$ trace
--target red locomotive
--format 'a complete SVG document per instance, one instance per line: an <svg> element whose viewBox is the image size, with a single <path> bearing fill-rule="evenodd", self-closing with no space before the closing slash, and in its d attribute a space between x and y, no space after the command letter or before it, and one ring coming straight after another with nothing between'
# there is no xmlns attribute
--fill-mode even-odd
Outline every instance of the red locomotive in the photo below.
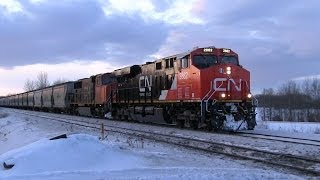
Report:
<svg viewBox="0 0 320 180"><path fill-rule="evenodd" d="M239 64L238 55L230 49L210 47L198 48L188 52L167 57L138 66L137 65L117 70L112 73L117 77L118 88L113 90L111 96L110 106L113 116L118 116L118 118L141 121L175 124L181 127L186 126L196 128L205 126L211 129L221 129L228 114L232 114L236 121L241 120L246 121L248 129L252 129L256 126L255 115L255 108L250 89L250 72L245 69Z"/></svg>
<svg viewBox="0 0 320 180"><path fill-rule="evenodd" d="M238 55L230 49L210 47L196 48L191 51L163 58L141 65L135 65L116 70L108 73L96 75L73 82L68 82L64 84L55 85L66 89L61 89L59 95L55 95L56 91L52 90L47 92L47 88L8 97L0 99L0 105L4 106L45 109L47 110L60 108L61 111L85 115L96 116L103 116L110 111L114 118L127 120L148 122L164 124L175 124L180 127L186 126L194 128L205 127L209 129L221 129L225 121L227 115L233 115L234 120L238 121L242 120L247 123L248 129L252 129L256 126L255 115L255 103L250 91L250 72L242 67L239 63ZM66 97L64 98L56 99L56 97ZM46 97L39 97L42 95L46 95ZM56 89L53 85L52 89Z"/></svg>

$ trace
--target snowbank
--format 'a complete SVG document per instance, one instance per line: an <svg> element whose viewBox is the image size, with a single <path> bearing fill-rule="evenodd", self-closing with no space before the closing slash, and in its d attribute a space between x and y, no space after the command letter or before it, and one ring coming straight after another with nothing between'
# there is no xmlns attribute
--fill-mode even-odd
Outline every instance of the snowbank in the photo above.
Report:
<svg viewBox="0 0 320 180"><path fill-rule="evenodd" d="M7 152L0 156L1 165L4 162L14 163L15 165L12 169L6 170L2 167L0 170L0 178L26 176L24 175L47 174L53 174L67 172L96 171L108 169L110 171L131 169L143 166L143 160L132 154L124 150L116 149L106 145L99 141L97 137L83 134L69 136L67 139L60 139L51 141L47 139L43 139L18 149Z"/></svg>
<svg viewBox="0 0 320 180"><path fill-rule="evenodd" d="M15 164L12 169L6 170L0 167L0 179L75 179L79 180L84 179L219 179L224 178L229 179L245 177L247 179L281 178L286 177L298 178L296 176L286 175L279 173L257 169L234 167L212 167L208 166L188 167L188 164L180 165L169 164L165 167L156 154L150 154L146 156L140 155L128 150L116 148L103 143L96 137L90 135L80 134L70 136L66 139L51 140L43 139L18 149L10 151L0 156L0 162L6 162ZM182 161L173 158L174 161ZM166 156L168 154L159 153Z"/></svg>

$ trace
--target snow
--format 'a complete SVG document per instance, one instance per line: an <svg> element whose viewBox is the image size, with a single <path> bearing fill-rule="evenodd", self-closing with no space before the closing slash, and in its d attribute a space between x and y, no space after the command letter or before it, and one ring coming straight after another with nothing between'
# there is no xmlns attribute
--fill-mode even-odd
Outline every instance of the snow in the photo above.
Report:
<svg viewBox="0 0 320 180"><path fill-rule="evenodd" d="M320 134L320 123L312 122L291 122L271 121L263 121L261 118L261 116L258 112L257 117L257 125L256 129L262 130L260 129L262 129L287 132L295 133L314 134ZM257 111L260 112L262 111Z"/></svg>
<svg viewBox="0 0 320 180"><path fill-rule="evenodd" d="M65 133L64 128L60 128L61 124L57 127L51 128L46 128L46 126L52 126L51 124L47 124L41 123L42 119L33 119L30 117L25 117L18 114L7 112L2 112L0 108L0 114L8 114L8 116L4 118L0 119L0 154L1 154L9 150L14 149L33 142L39 140L39 137L49 137ZM66 131L72 132L73 129L77 130L77 127L68 126Z"/></svg>
<svg viewBox="0 0 320 180"><path fill-rule="evenodd" d="M18 114L11 110L0 108L0 114L8 113L8 116L0 118L0 179L102 179L218 179L305 179L308 177L303 175L287 173L288 171L281 170L252 162L234 159L221 155L207 153L185 149L180 147L136 138L108 132L106 139L102 141L98 138L100 132L91 129L81 128L74 126L35 117ZM68 134L68 138L50 141L48 138L65 133ZM16 164L12 169L6 170L2 167L3 161ZM180 130L176 133L192 135L192 131ZM130 126L136 126L141 129L149 126L131 123ZM155 131L157 129L163 131L173 131L171 129L159 127L154 127ZM209 134L204 132L202 138L206 138ZM120 124L126 124L123 122L114 122ZM228 140L223 136L223 141ZM76 120L81 117L75 117Z"/></svg>
<svg viewBox="0 0 320 180"><path fill-rule="evenodd" d="M265 129L272 130L282 131L298 133L315 134L320 134L320 123L302 122L277 122L269 121L267 122L262 122L259 127L261 127Z"/></svg>
<svg viewBox="0 0 320 180"><path fill-rule="evenodd" d="M159 152L152 153L146 156L127 149L120 149L109 146L99 140L94 136L82 134L71 135L66 139L60 139L52 141L45 139L40 140L23 147L5 153L0 156L0 161L15 164L13 168L9 170L0 169L0 178L7 179L24 179L27 177L31 179L61 179L84 179L102 176L102 177L115 178L134 179L143 177L143 179L156 178L165 179L169 178L176 179L185 178L189 179L208 178L212 179L225 178L231 178L238 174L245 174L253 179L258 178L282 178L280 174L275 174L270 176L267 172L248 169L230 168L226 169L222 168L190 167L187 165L180 167L175 165L166 167L158 167L153 165L161 163L159 158L158 160L156 155L167 155Z"/></svg>
<svg viewBox="0 0 320 180"><path fill-rule="evenodd" d="M226 121L224 122L223 129L228 130L236 131L237 130L243 130L247 129L247 122L242 120L240 121L235 121L234 117L232 116L234 115L226 115Z"/></svg>
<svg viewBox="0 0 320 180"><path fill-rule="evenodd" d="M111 171L115 171L138 168L139 167L143 167L143 159L129 151L113 148L102 143L97 137L83 134L75 134L68 137L69 138L50 141L47 139L42 139L28 145L8 152L1 155L0 160L2 162L8 162L16 164L11 170L3 170L1 174L3 178L12 177L21 177L27 174L30 176L37 174L52 172L86 171L100 171L104 169L107 169Z"/></svg>

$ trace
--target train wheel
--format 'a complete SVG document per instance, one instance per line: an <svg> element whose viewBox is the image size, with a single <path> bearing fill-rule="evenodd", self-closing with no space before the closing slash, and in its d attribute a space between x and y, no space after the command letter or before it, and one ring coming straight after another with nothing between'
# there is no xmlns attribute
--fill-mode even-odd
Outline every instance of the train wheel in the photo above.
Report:
<svg viewBox="0 0 320 180"><path fill-rule="evenodd" d="M192 129L196 130L197 128L198 130L199 122L200 121L195 120L193 121L191 121L190 125Z"/></svg>
<svg viewBox="0 0 320 180"><path fill-rule="evenodd" d="M212 127L214 130L215 131L219 130L219 126L217 121L216 120L214 120L212 121L211 122Z"/></svg>
<svg viewBox="0 0 320 180"><path fill-rule="evenodd" d="M184 120L177 120L177 127L180 128L184 128L184 124L185 124Z"/></svg>
<svg viewBox="0 0 320 180"><path fill-rule="evenodd" d="M247 126L248 130L253 130L256 124L252 119L251 119L247 121Z"/></svg>
<svg viewBox="0 0 320 180"><path fill-rule="evenodd" d="M209 121L206 121L206 128L208 131L212 131L213 130L213 126L212 125L211 120L207 120Z"/></svg>
<svg viewBox="0 0 320 180"><path fill-rule="evenodd" d="M220 117L214 116L211 120L211 124L212 128L216 131L222 130L223 126L223 119Z"/></svg>
<svg viewBox="0 0 320 180"><path fill-rule="evenodd" d="M255 114L251 115L249 115L244 118L247 119L247 126L248 130L253 130L256 125Z"/></svg>
<svg viewBox="0 0 320 180"><path fill-rule="evenodd" d="M254 127L253 126L249 126L248 124L248 130L254 130Z"/></svg>

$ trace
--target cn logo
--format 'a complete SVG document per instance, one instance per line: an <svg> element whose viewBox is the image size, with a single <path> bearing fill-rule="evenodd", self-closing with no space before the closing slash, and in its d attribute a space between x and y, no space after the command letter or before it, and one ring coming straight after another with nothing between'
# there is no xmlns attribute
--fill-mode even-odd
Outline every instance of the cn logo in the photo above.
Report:
<svg viewBox="0 0 320 180"><path fill-rule="evenodd" d="M150 77L146 76L140 76L139 81L139 91L141 92L145 92L146 88L147 87L150 93L152 85L152 75L148 76Z"/></svg>
<svg viewBox="0 0 320 180"><path fill-rule="evenodd" d="M240 92L241 90L242 79L239 79L239 83L238 83L239 85L238 86L234 79L230 78L231 79L223 78L216 78L215 80L214 78L213 85L213 89L216 91L229 91L231 90L231 86L233 86L236 90Z"/></svg>

